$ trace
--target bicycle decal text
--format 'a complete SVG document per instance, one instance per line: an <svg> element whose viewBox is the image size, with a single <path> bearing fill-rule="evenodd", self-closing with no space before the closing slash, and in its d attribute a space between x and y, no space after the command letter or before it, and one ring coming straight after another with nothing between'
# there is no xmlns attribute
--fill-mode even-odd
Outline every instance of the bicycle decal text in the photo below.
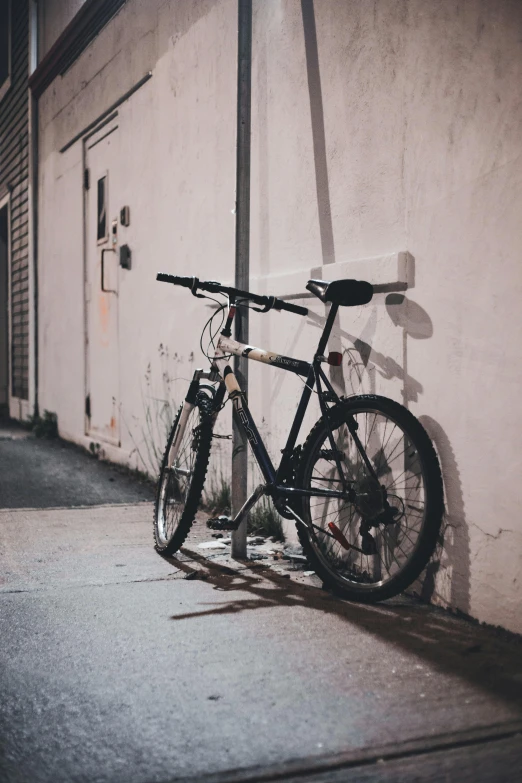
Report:
<svg viewBox="0 0 522 783"><path fill-rule="evenodd" d="M249 419L244 409L243 409L240 395L233 398L233 403L236 409L236 411L245 430L249 441L253 444L257 444L258 442L255 433L251 428Z"/></svg>

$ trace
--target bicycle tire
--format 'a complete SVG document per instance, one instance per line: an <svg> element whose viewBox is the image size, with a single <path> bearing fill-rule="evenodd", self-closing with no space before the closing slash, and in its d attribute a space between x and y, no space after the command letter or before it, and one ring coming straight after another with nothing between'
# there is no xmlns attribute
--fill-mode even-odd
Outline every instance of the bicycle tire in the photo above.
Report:
<svg viewBox="0 0 522 783"><path fill-rule="evenodd" d="M352 416L359 425L363 424L361 414L366 414L367 454L379 479L379 471L391 477L386 495L393 512L379 511L379 502L384 510L382 484L375 481L356 447L347 427L341 445L347 443L347 449L340 449L344 462L343 472L354 477L349 483L355 494L354 502L338 501L337 520L343 520L345 541L353 548L347 549L330 534L297 524L298 535L307 559L328 588L340 596L363 603L372 603L393 597L410 586L425 568L437 544L444 506L442 478L438 458L428 435L418 420L403 406L387 398L374 395L361 395L344 400L329 411L333 431L338 436L348 416ZM332 479L320 472L324 464L335 462L328 440L328 432L324 420L320 419L312 429L304 445L297 472L297 486L308 490L316 486L339 486L340 479ZM396 456L386 456L384 443L381 456L375 448L380 425L372 432L368 423L368 414L374 415L373 428L378 417L400 429L404 435L403 452L396 452L402 462L396 467ZM402 567L389 572L387 580L382 578L383 560L389 561L390 549L394 559L399 541L410 540L411 528L403 521L408 512L413 519L422 515L418 536ZM316 497L303 497L301 508L303 521L310 523L319 519L315 509L335 501ZM370 535L374 543L363 542L362 529L374 513ZM420 496L420 474L423 484L423 506L418 505ZM332 511L324 516L322 527L326 529L328 517L335 519ZM375 546L376 554L365 555L360 551ZM359 456L360 460L356 468L350 451ZM404 478L393 471L400 469L402 463ZM380 517L386 520L381 529ZM321 449L326 440L329 448ZM417 499L409 494L414 489Z"/></svg>
<svg viewBox="0 0 522 783"><path fill-rule="evenodd" d="M188 449L187 457L190 467L190 477L183 487L178 475L168 466L169 452L179 425L183 404L179 409L170 432L162 462L155 501L153 523L153 532L156 551L162 555L172 555L181 548L191 528L199 506L208 467L212 436L212 399L208 393L212 389L199 389L195 406L191 413L180 448L179 455ZM171 512L177 512L170 530L165 530L165 510L170 496Z"/></svg>

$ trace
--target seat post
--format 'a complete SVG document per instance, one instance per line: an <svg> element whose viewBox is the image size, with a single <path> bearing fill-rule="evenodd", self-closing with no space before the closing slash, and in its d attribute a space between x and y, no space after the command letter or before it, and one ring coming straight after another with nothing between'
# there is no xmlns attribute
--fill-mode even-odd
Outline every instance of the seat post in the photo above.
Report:
<svg viewBox="0 0 522 783"><path fill-rule="evenodd" d="M324 328L323 332L320 339L317 350L316 355L323 356L333 327L333 325L338 311L339 305L332 302L330 309Z"/></svg>

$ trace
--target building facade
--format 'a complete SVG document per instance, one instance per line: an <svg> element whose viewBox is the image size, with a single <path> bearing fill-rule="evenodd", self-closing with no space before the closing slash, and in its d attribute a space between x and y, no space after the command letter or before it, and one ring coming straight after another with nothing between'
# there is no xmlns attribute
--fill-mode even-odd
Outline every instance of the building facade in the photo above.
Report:
<svg viewBox="0 0 522 783"><path fill-rule="evenodd" d="M31 193L30 181L31 166L30 96L28 86L30 67L30 3L3 0L0 4L0 411L22 419L32 413L33 388L34 346L32 331L34 310L32 304L33 291Z"/></svg>
<svg viewBox="0 0 522 783"><path fill-rule="evenodd" d="M425 598L522 633L521 597L522 535L518 432L522 423L516 400L522 376L518 346L522 337L521 309L522 105L521 4L513 0L378 0L374 3L254 0L252 104L251 290L302 299L308 277L368 279L380 288L370 305L341 313L331 348L343 352L343 365L333 379L344 393L377 392L401 401L422 421L438 449L445 480L446 512L444 543L418 588ZM195 368L206 362L199 350L199 332L211 312L202 301L154 281L157 271L234 281L234 244L237 3L233 0L129 0L104 7L94 0L67 4L43 2L45 39L49 47L31 80L38 99L38 367L40 408L57 412L60 434L112 459L153 470L169 418ZM250 370L250 402L274 456L279 452L299 393L299 379L254 366ZM250 343L299 358L310 358L325 316L318 300L303 299L312 315L304 321L289 314L252 315ZM214 474L227 470L227 454L215 451ZM312 409L303 434L318 414Z"/></svg>

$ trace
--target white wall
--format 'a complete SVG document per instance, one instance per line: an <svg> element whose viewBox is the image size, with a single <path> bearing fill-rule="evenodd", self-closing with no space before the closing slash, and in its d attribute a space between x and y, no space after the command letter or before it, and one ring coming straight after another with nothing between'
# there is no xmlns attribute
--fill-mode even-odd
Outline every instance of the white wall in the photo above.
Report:
<svg viewBox="0 0 522 783"><path fill-rule="evenodd" d="M302 19L299 2L256 3L253 142L253 269L258 274L303 270L291 279L274 280L274 293L304 290L296 281L320 266L323 279L361 275L378 284L396 278L383 256L405 250L414 256L415 280L402 305L387 305L383 293L362 310L341 313L341 345L349 350L352 336L371 346L369 359L362 350L363 388L402 400L421 419L437 445L444 473L448 514L445 547L432 598L491 623L521 631L521 489L516 477L520 461L519 435L522 422L516 401L522 378L522 366L517 350L522 334L521 302L522 106L520 100L522 7L517 2L399 2L383 0L376 3L315 2L319 74L307 72L307 61L313 67L313 35ZM290 323L279 329L277 314L259 322L257 340L274 350L291 348ZM280 412L271 428L281 432L293 406L285 404L292 381L285 378L278 390ZM347 390L352 391L355 372L347 363L353 352L345 358L343 370ZM302 344L305 327L317 340L314 327L297 324ZM265 402L276 389L276 381L262 392ZM425 596L432 595L433 578L424 585Z"/></svg>
<svg viewBox="0 0 522 783"><path fill-rule="evenodd" d="M448 515L444 550L421 587L425 597L518 632L522 631L520 483L517 479L521 417L516 404L522 369L516 346L520 343L522 166L520 158L522 58L519 44L522 8L515 0L333 2L315 2L315 20L297 0L257 0L254 5L251 287L277 294L302 293L308 277L365 277L376 283L409 282L402 304L379 293L368 307L343 312L332 346L345 351L343 370L335 379L347 391L375 391L402 401L422 420L438 448L444 474ZM236 2L141 3L130 0L73 67L41 99L41 405L57 412L61 430L74 440L83 437L83 342L81 262L81 169L77 144L62 156L56 151L151 69L154 77L120 109L122 140L129 163L125 199L134 215L129 235L135 267L123 280L120 302L122 410L133 436L123 433L122 454L132 451L143 427L144 401L160 394L149 389L144 375L151 360L152 384L161 387L160 343L169 347L169 376L187 378L199 363L198 335L207 311L200 301L152 281L158 269L231 281L233 277ZM299 380L252 364L250 398L275 456L282 445L299 390ZM251 343L307 359L319 335L318 322L325 310L307 298L317 317L301 320L289 314L251 315ZM185 381L172 384L178 400ZM57 302L63 310L63 320L56 319Z"/></svg>
<svg viewBox="0 0 522 783"><path fill-rule="evenodd" d="M165 440L158 416L167 385L176 405L183 399L187 378L202 361L197 359L199 332L191 323L203 324L208 316L207 308L189 294L154 281L157 271L215 277L217 267L232 282L234 258L235 62L235 3L204 1L190 4L164 3L128 3L59 82L48 89L40 101L41 165L40 199L41 241L40 302L41 406L58 412L61 433L80 442L84 434L85 377L84 357L82 150L80 141L62 154L58 150L151 70L154 76L119 109L119 162L125 170L118 203L130 205L131 225L122 231L132 250L132 271L120 271L119 323L122 451L106 449L111 458L127 461L131 452L134 464L145 467L136 450L150 463L151 445L145 414L151 413L156 441Z"/></svg>

